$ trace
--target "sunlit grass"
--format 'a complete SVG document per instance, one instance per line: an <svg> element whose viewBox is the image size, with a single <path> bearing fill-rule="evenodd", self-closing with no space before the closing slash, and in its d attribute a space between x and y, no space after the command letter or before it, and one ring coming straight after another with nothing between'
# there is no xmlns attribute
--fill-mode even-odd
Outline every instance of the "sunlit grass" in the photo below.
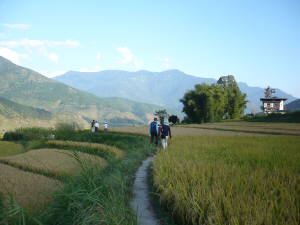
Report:
<svg viewBox="0 0 300 225"><path fill-rule="evenodd" d="M52 193L62 188L63 184L57 180L53 179L40 175L28 172L23 171L8 165L0 164L0 191L4 196L4 200L8 201L8 198L12 195L16 202L21 206L28 210L33 211L38 211L42 209L51 201L52 197Z"/></svg>
<svg viewBox="0 0 300 225"><path fill-rule="evenodd" d="M14 155L19 154L24 152L24 149L22 145L21 144L17 144L10 142L4 141L0 141L0 157L2 157Z"/></svg>
<svg viewBox="0 0 300 225"><path fill-rule="evenodd" d="M198 129L198 126L194 127L191 125L183 126L179 126L175 125L177 126L171 126L171 131L173 136L199 136L203 135L216 136L230 136L234 135L245 136L249 136L249 134L248 133L233 131L212 130L202 129ZM135 127L115 127L111 129L112 131L117 132L129 133L136 134L149 135L149 127L142 126L138 127L139 126ZM262 136L262 134L258 133L251 133L252 136L256 135L257 136Z"/></svg>
<svg viewBox="0 0 300 225"><path fill-rule="evenodd" d="M242 224L253 225L257 224L274 225L296 225L300 220L299 209L300 203L299 197L300 185L299 171L300 165L300 139L296 137L215 137L203 136L201 137L178 137L172 141L168 150L160 152L154 160L154 183L160 192L161 200L167 205L172 208L173 212L185 222L193 224Z"/></svg>
<svg viewBox="0 0 300 225"><path fill-rule="evenodd" d="M246 131L256 133L254 132L261 133L279 134L292 135L300 135L300 123L274 123L256 122L252 122L237 121L233 122L212 123L198 124L190 124L182 126L186 128L188 128L186 127L193 128L199 128L220 129L226 131L226 130L230 131L239 132Z"/></svg>
<svg viewBox="0 0 300 225"><path fill-rule="evenodd" d="M60 178L74 175L80 173L81 169L81 166L76 159L77 155L82 161L84 161L87 166L91 167L95 167L104 168L107 164L105 160L100 157L80 152L76 152L76 158L70 151L55 149L40 149L36 150L32 150L25 153L13 156L5 157L0 157L0 162L4 163L26 170L42 174L53 177Z"/></svg>

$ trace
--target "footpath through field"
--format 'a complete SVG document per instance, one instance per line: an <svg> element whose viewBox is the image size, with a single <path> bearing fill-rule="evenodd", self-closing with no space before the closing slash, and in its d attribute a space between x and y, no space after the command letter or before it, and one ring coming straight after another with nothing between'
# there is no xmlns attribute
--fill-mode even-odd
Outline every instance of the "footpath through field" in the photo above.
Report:
<svg viewBox="0 0 300 225"><path fill-rule="evenodd" d="M137 221L139 225L159 225L159 221L155 214L150 200L148 184L148 169L153 159L153 157L149 157L143 161L142 164L137 171L135 175L135 179L133 189L133 199L131 203L132 208L134 209L137 215Z"/></svg>

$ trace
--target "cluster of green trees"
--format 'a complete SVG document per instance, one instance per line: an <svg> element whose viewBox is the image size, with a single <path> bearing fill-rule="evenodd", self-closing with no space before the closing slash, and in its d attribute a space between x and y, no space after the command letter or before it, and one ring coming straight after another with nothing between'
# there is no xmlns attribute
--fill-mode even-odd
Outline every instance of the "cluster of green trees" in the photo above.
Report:
<svg viewBox="0 0 300 225"><path fill-rule="evenodd" d="M196 85L194 90L191 90L185 93L184 97L180 101L184 104L183 111L187 116L184 121L198 123L219 121L223 119L236 119L241 117L244 111L247 102L246 99L246 95L241 92L235 80L234 76L229 75L227 76L223 76L218 80L216 84L209 85L207 84L202 84Z"/></svg>

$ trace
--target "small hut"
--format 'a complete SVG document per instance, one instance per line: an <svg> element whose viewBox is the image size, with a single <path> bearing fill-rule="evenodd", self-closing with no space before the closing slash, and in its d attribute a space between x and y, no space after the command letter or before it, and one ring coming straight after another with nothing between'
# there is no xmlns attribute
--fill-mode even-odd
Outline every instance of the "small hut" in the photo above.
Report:
<svg viewBox="0 0 300 225"><path fill-rule="evenodd" d="M274 113L283 113L287 112L285 111L284 102L288 99L286 98L281 98L273 96L272 95L274 92L275 94L275 89L270 89L272 88L268 87L265 90L265 97L260 99L262 102L262 108L265 114Z"/></svg>

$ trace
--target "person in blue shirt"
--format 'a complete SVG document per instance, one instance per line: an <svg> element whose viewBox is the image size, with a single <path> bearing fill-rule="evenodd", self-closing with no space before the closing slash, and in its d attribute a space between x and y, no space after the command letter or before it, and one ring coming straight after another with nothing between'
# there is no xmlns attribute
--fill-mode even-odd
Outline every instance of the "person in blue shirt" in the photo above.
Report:
<svg viewBox="0 0 300 225"><path fill-rule="evenodd" d="M154 143L155 140L155 144L158 145L159 129L159 127L156 116L153 121L150 123L149 132L151 137L150 140L151 143Z"/></svg>

